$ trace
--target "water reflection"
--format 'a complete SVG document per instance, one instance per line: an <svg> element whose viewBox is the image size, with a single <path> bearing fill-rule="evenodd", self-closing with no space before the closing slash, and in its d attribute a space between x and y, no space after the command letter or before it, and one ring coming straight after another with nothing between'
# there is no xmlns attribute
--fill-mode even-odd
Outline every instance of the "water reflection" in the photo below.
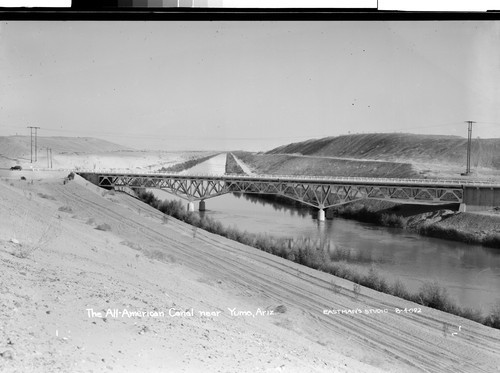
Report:
<svg viewBox="0 0 500 373"><path fill-rule="evenodd" d="M278 196L268 195L262 195L246 194L239 192L233 192L233 195L237 198L243 198L252 203L267 207L272 207L276 211L283 211L289 213L292 217L296 214L301 217L305 217L309 215L314 215L312 208L305 207L299 203L294 203L294 201L289 199L286 201L282 201Z"/></svg>

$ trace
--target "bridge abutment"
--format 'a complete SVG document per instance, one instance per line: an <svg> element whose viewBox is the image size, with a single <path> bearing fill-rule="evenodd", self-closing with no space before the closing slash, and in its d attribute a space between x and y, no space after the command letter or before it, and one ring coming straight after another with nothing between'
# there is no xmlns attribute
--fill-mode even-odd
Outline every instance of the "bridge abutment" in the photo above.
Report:
<svg viewBox="0 0 500 373"><path fill-rule="evenodd" d="M466 212L466 204L464 203L460 203L459 208L459 212Z"/></svg>

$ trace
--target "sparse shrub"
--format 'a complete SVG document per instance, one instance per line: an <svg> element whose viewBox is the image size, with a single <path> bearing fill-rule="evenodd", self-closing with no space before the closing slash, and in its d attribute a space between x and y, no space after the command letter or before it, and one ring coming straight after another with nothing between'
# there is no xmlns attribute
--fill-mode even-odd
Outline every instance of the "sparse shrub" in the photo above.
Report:
<svg viewBox="0 0 500 373"><path fill-rule="evenodd" d="M362 283L366 286L378 291L384 292L388 292L389 291L389 287L384 279L379 276L375 269L376 268L371 267L367 276L362 279Z"/></svg>
<svg viewBox="0 0 500 373"><path fill-rule="evenodd" d="M132 242L130 241L122 241L121 244L122 244L133 249L134 250L141 251L142 249L140 245Z"/></svg>
<svg viewBox="0 0 500 373"><path fill-rule="evenodd" d="M353 291L355 295L356 298L356 300L361 292L361 286L359 284L355 283L353 285Z"/></svg>
<svg viewBox="0 0 500 373"><path fill-rule="evenodd" d="M20 180L22 180L26 181L26 178L23 176L21 176Z"/></svg>
<svg viewBox="0 0 500 373"><path fill-rule="evenodd" d="M56 200L53 196L42 193L38 193L37 195L41 198L52 200Z"/></svg>
<svg viewBox="0 0 500 373"><path fill-rule="evenodd" d="M31 256L31 255L36 249L35 247L31 246L27 246L20 244L16 248L12 253L12 255L18 258L25 259Z"/></svg>
<svg viewBox="0 0 500 373"><path fill-rule="evenodd" d="M200 224L201 219L200 219L199 215L193 212L188 212L183 220L190 225L199 226Z"/></svg>
<svg viewBox="0 0 500 373"><path fill-rule="evenodd" d="M329 256L331 260L336 261L344 261L348 262L351 261L351 252L350 248L338 247L334 249L329 251Z"/></svg>
<svg viewBox="0 0 500 373"><path fill-rule="evenodd" d="M69 180L73 180L75 176L74 172L70 172L72 173L68 174L67 179Z"/></svg>
<svg viewBox="0 0 500 373"><path fill-rule="evenodd" d="M406 222L404 218L395 214L389 214L385 213L381 215L381 219L380 220L382 224L383 225L387 227L402 228L406 227Z"/></svg>
<svg viewBox="0 0 500 373"><path fill-rule="evenodd" d="M103 224L99 224L96 228L97 230L106 231L111 231L111 227L110 225L106 223L101 223Z"/></svg>
<svg viewBox="0 0 500 373"><path fill-rule="evenodd" d="M95 219L93 218L89 218L86 222L87 225L94 225L95 223Z"/></svg>
<svg viewBox="0 0 500 373"><path fill-rule="evenodd" d="M443 335L446 338L449 334L449 330L451 326L451 325L445 322L444 322L442 327Z"/></svg>
<svg viewBox="0 0 500 373"><path fill-rule="evenodd" d="M330 286L332 290L335 294L340 294L342 291L342 287L338 285L333 281L335 280L331 280Z"/></svg>
<svg viewBox="0 0 500 373"><path fill-rule="evenodd" d="M446 289L440 287L438 283L436 281L432 282L426 282L422 285L418 294L419 303L426 306L447 312L453 311L457 308L452 305L448 296Z"/></svg>
<svg viewBox="0 0 500 373"><path fill-rule="evenodd" d="M167 261L167 257L165 253L163 251L157 250L148 250L144 252L145 256L151 259L163 262L165 262Z"/></svg>
<svg viewBox="0 0 500 373"><path fill-rule="evenodd" d="M482 323L485 319L482 314L481 311L472 309L473 308L465 308L460 310L457 314L461 317L480 323ZM497 327L498 328L500 328L500 323L499 323ZM498 316L500 317L500 308ZM500 318L499 321L500 322Z"/></svg>
<svg viewBox="0 0 500 373"><path fill-rule="evenodd" d="M500 300L498 300L490 313L491 314L486 317L484 324L491 327L498 329L500 329Z"/></svg>
<svg viewBox="0 0 500 373"><path fill-rule="evenodd" d="M171 254L167 254L163 251L161 250L155 249L153 250L147 250L143 251L145 256L151 259L166 263L171 262L169 263L174 263L176 262L176 258Z"/></svg>
<svg viewBox="0 0 500 373"><path fill-rule="evenodd" d="M285 305L280 305L276 307L275 306L274 311L276 313L286 313L287 309Z"/></svg>
<svg viewBox="0 0 500 373"><path fill-rule="evenodd" d="M393 296L399 297L405 299L409 299L410 296L405 287L401 281L402 280L397 279L394 283L392 287L390 289L390 294L395 295Z"/></svg>
<svg viewBox="0 0 500 373"><path fill-rule="evenodd" d="M62 206L58 208L58 211L60 211L68 213L72 213L73 211L71 207L69 206Z"/></svg>

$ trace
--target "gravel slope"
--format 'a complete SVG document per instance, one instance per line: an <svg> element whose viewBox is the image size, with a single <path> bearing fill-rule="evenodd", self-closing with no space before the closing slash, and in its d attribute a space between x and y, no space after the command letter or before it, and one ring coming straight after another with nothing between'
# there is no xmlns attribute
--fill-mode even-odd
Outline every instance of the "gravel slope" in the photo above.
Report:
<svg viewBox="0 0 500 373"><path fill-rule="evenodd" d="M353 283L305 267L191 227L171 218L163 219L161 213L124 194L108 194L78 177L64 186L61 180L41 180L29 185L21 181L0 180L0 258L2 265L0 289L0 371L75 372L102 371L139 372L410 372L491 372L500 370L500 332L461 318L423 307L418 314L396 313L394 308L419 307L412 303L362 287L359 294L354 293ZM108 309L167 313L163 317L89 317L89 309L105 314ZM323 310L359 310L363 313L325 315ZM168 312L193 311L194 316L170 316ZM109 224L111 230L103 231L94 228L103 223ZM388 313L364 313L376 309L387 309ZM214 316L201 316L200 311L214 312ZM231 314L230 309L244 312L237 316Z"/></svg>

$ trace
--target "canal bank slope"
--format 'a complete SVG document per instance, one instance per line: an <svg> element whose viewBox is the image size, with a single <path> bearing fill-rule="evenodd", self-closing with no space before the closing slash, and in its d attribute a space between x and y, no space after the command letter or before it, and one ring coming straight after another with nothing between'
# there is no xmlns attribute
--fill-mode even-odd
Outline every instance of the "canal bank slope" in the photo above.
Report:
<svg viewBox="0 0 500 373"><path fill-rule="evenodd" d="M314 139L282 146L269 151L265 154L272 155L291 154L310 157L358 161L387 162L405 164L409 164L420 177L441 178L457 178L465 170L467 151L467 138L456 136L435 135L400 133L370 133L347 135L318 139ZM469 179L473 177L494 178L500 181L500 139L477 139L472 140L471 151L471 164L474 174L465 178ZM336 176L355 176L353 175L343 175L336 172ZM386 168L382 168L378 171L387 172ZM342 167L337 171L343 172ZM380 172L379 177L383 176ZM403 175L398 177L407 177ZM303 162L307 162L307 158Z"/></svg>
<svg viewBox="0 0 500 373"><path fill-rule="evenodd" d="M494 248L500 248L500 214L496 208L475 213L461 212L457 211L459 204L439 205L432 205L406 204L383 200L364 199L343 205L330 208L328 216L335 215L389 227L403 228L422 235L474 244L480 244Z"/></svg>
<svg viewBox="0 0 500 373"><path fill-rule="evenodd" d="M500 331L448 314L354 285L350 282L300 265L186 225L127 195L107 192L78 178L64 186L61 180L26 181L2 179L0 183L0 259L2 263L0 310L0 371L61 371L182 372L277 372L493 372L500 368L497 348L500 343Z"/></svg>

